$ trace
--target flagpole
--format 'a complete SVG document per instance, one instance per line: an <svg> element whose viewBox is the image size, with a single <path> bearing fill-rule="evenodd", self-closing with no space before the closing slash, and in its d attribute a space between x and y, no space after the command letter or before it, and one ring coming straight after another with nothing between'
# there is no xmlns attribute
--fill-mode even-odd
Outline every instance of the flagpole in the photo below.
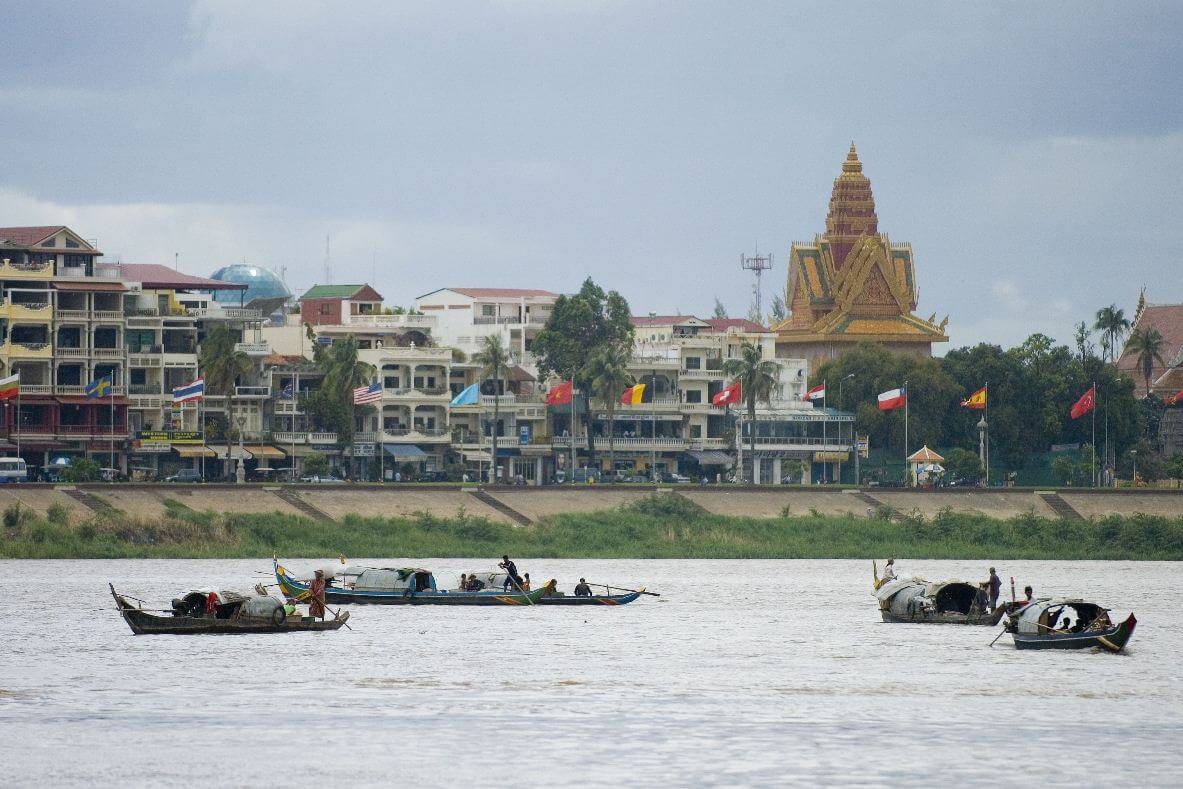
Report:
<svg viewBox="0 0 1183 789"><path fill-rule="evenodd" d="M908 487L912 487L912 476L908 468L908 449L909 437L908 433L909 427L909 404L908 381L905 379L904 386L905 412L905 439L904 443L905 465L905 471L908 482Z"/></svg>
<svg viewBox="0 0 1183 789"><path fill-rule="evenodd" d="M198 430L200 431L202 439L202 452L200 458L201 479L204 483L205 478L205 462L207 450L206 447L206 436L204 428L204 396L198 402Z"/></svg>
<svg viewBox="0 0 1183 789"><path fill-rule="evenodd" d="M296 432L296 420L298 405L298 392L299 372L297 367L295 374L293 386L291 421L291 455L289 459L289 480L294 483L296 480L296 459L295 454Z"/></svg>
<svg viewBox="0 0 1183 789"><path fill-rule="evenodd" d="M1094 488L1097 486L1096 473L1096 458L1095 445L1096 433L1095 429L1096 425L1096 399L1097 393L1096 382L1094 379L1093 386L1093 407L1091 410L1092 436L1092 445L1091 476Z"/></svg>
<svg viewBox="0 0 1183 789"><path fill-rule="evenodd" d="M570 394L571 398L571 457L570 480L573 485L575 481L574 474L577 462L576 445L576 410L574 388L574 372L571 378L571 390ZM496 459L494 457L494 465Z"/></svg>
<svg viewBox="0 0 1183 789"><path fill-rule="evenodd" d="M113 371L111 375L110 392L110 423L109 444L109 449L111 460L111 469L115 469L114 437L115 425L115 397L114 374ZM111 473L109 481L113 484L115 475Z"/></svg>
<svg viewBox="0 0 1183 789"><path fill-rule="evenodd" d="M17 401L16 412L16 425L17 429L16 440L16 454L19 459L21 452L20 448L21 438L21 425L20 421L21 413L21 396L19 374L18 375Z"/></svg>
<svg viewBox="0 0 1183 789"><path fill-rule="evenodd" d="M828 392L827 380L823 377L823 387L822 391L823 395L823 441L822 450L825 451L827 441L826 408L826 400ZM827 463L823 459L822 466L822 482L824 485L827 481Z"/></svg>
<svg viewBox="0 0 1183 789"><path fill-rule="evenodd" d="M985 472L985 479L986 487L989 488L990 468L990 453L989 430L989 421L988 412L989 402L988 381L984 385L985 392L984 415L986 423L985 436L985 459L986 463Z"/></svg>

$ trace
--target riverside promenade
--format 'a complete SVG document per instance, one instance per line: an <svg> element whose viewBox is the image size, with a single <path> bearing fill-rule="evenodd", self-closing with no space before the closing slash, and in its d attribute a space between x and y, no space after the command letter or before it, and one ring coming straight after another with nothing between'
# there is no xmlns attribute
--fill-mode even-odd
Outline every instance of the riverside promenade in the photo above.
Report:
<svg viewBox="0 0 1183 789"><path fill-rule="evenodd" d="M453 518L460 512L498 522L527 524L548 516L611 510L658 492L685 497L710 513L723 516L765 518L817 514L866 516L868 510L901 514L918 512L929 518L943 509L1001 519L1027 514L1068 519L1141 514L1171 517L1183 517L1183 490L994 489L922 490L888 488L699 486L630 486L530 487L422 485L226 485L112 484L97 483L73 485L12 485L0 487L0 509L18 502L42 515L55 503L83 517L99 511L114 510L136 519L163 517L171 501L192 510L225 513L277 513L331 522L353 515L364 517L396 517L424 513L440 518Z"/></svg>

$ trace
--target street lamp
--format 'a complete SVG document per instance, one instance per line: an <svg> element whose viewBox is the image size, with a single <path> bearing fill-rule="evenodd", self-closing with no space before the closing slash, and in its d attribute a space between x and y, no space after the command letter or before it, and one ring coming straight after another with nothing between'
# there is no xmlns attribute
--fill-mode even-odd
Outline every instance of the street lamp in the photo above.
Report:
<svg viewBox="0 0 1183 789"><path fill-rule="evenodd" d="M854 378L856 374L852 372L839 379L839 406L840 410L844 406L843 387L844 381L850 379ZM854 426L852 422L851 435L851 446L856 459L855 484L859 482L858 478L857 459L858 450L854 435ZM841 462L839 459L838 468L838 482L841 483ZM839 435L839 440L841 443L841 422L838 423Z"/></svg>
<svg viewBox="0 0 1183 789"><path fill-rule="evenodd" d="M1132 457L1133 464L1133 468L1131 484L1132 488L1136 487L1137 476L1136 471L1136 460L1137 450L1129 450Z"/></svg>
<svg viewBox="0 0 1183 789"><path fill-rule="evenodd" d="M243 434L245 426L247 420L245 415L240 415L237 420L239 427L239 455L237 459L236 470L236 484L242 484L245 482L244 452L243 441Z"/></svg>

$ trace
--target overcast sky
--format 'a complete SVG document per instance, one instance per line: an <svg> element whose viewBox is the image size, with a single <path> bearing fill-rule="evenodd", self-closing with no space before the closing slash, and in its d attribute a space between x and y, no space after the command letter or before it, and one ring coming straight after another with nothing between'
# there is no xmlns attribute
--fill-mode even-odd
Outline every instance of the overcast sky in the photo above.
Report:
<svg viewBox="0 0 1183 789"><path fill-rule="evenodd" d="M285 271L296 292L324 279L325 235L331 238L332 282L373 281L389 303L409 303L416 295L444 286L539 287L572 292L586 275L625 294L636 313L710 313L716 294L735 316L747 312L752 279L738 268L741 252L772 251L764 296L783 289L788 245L823 231L827 197L852 139L873 186L882 231L915 247L922 317L950 314L951 347L985 341L1012 345L1036 330L1070 343L1073 324L1113 301L1131 313L1142 284L1153 302L1183 302L1183 179L1183 3L628 2L624 0L309 3L224 0L93 3L6 0L1 94L6 111L0 130L0 225L68 224L115 259L173 264L198 275L239 260Z"/></svg>

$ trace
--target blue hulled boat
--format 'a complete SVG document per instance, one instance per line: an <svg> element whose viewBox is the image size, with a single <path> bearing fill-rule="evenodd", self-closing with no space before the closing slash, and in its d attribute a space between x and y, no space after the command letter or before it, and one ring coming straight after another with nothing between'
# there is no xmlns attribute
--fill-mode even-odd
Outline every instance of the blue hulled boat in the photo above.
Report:
<svg viewBox="0 0 1183 789"><path fill-rule="evenodd" d="M332 604L436 605L492 606L497 605L534 605L548 592L546 587L528 592L504 592L500 588L471 591L439 589L431 571L420 568L386 568L343 566L325 587L325 601ZM275 560L273 569L283 595L299 599L307 594L310 585L291 576L286 569Z"/></svg>

